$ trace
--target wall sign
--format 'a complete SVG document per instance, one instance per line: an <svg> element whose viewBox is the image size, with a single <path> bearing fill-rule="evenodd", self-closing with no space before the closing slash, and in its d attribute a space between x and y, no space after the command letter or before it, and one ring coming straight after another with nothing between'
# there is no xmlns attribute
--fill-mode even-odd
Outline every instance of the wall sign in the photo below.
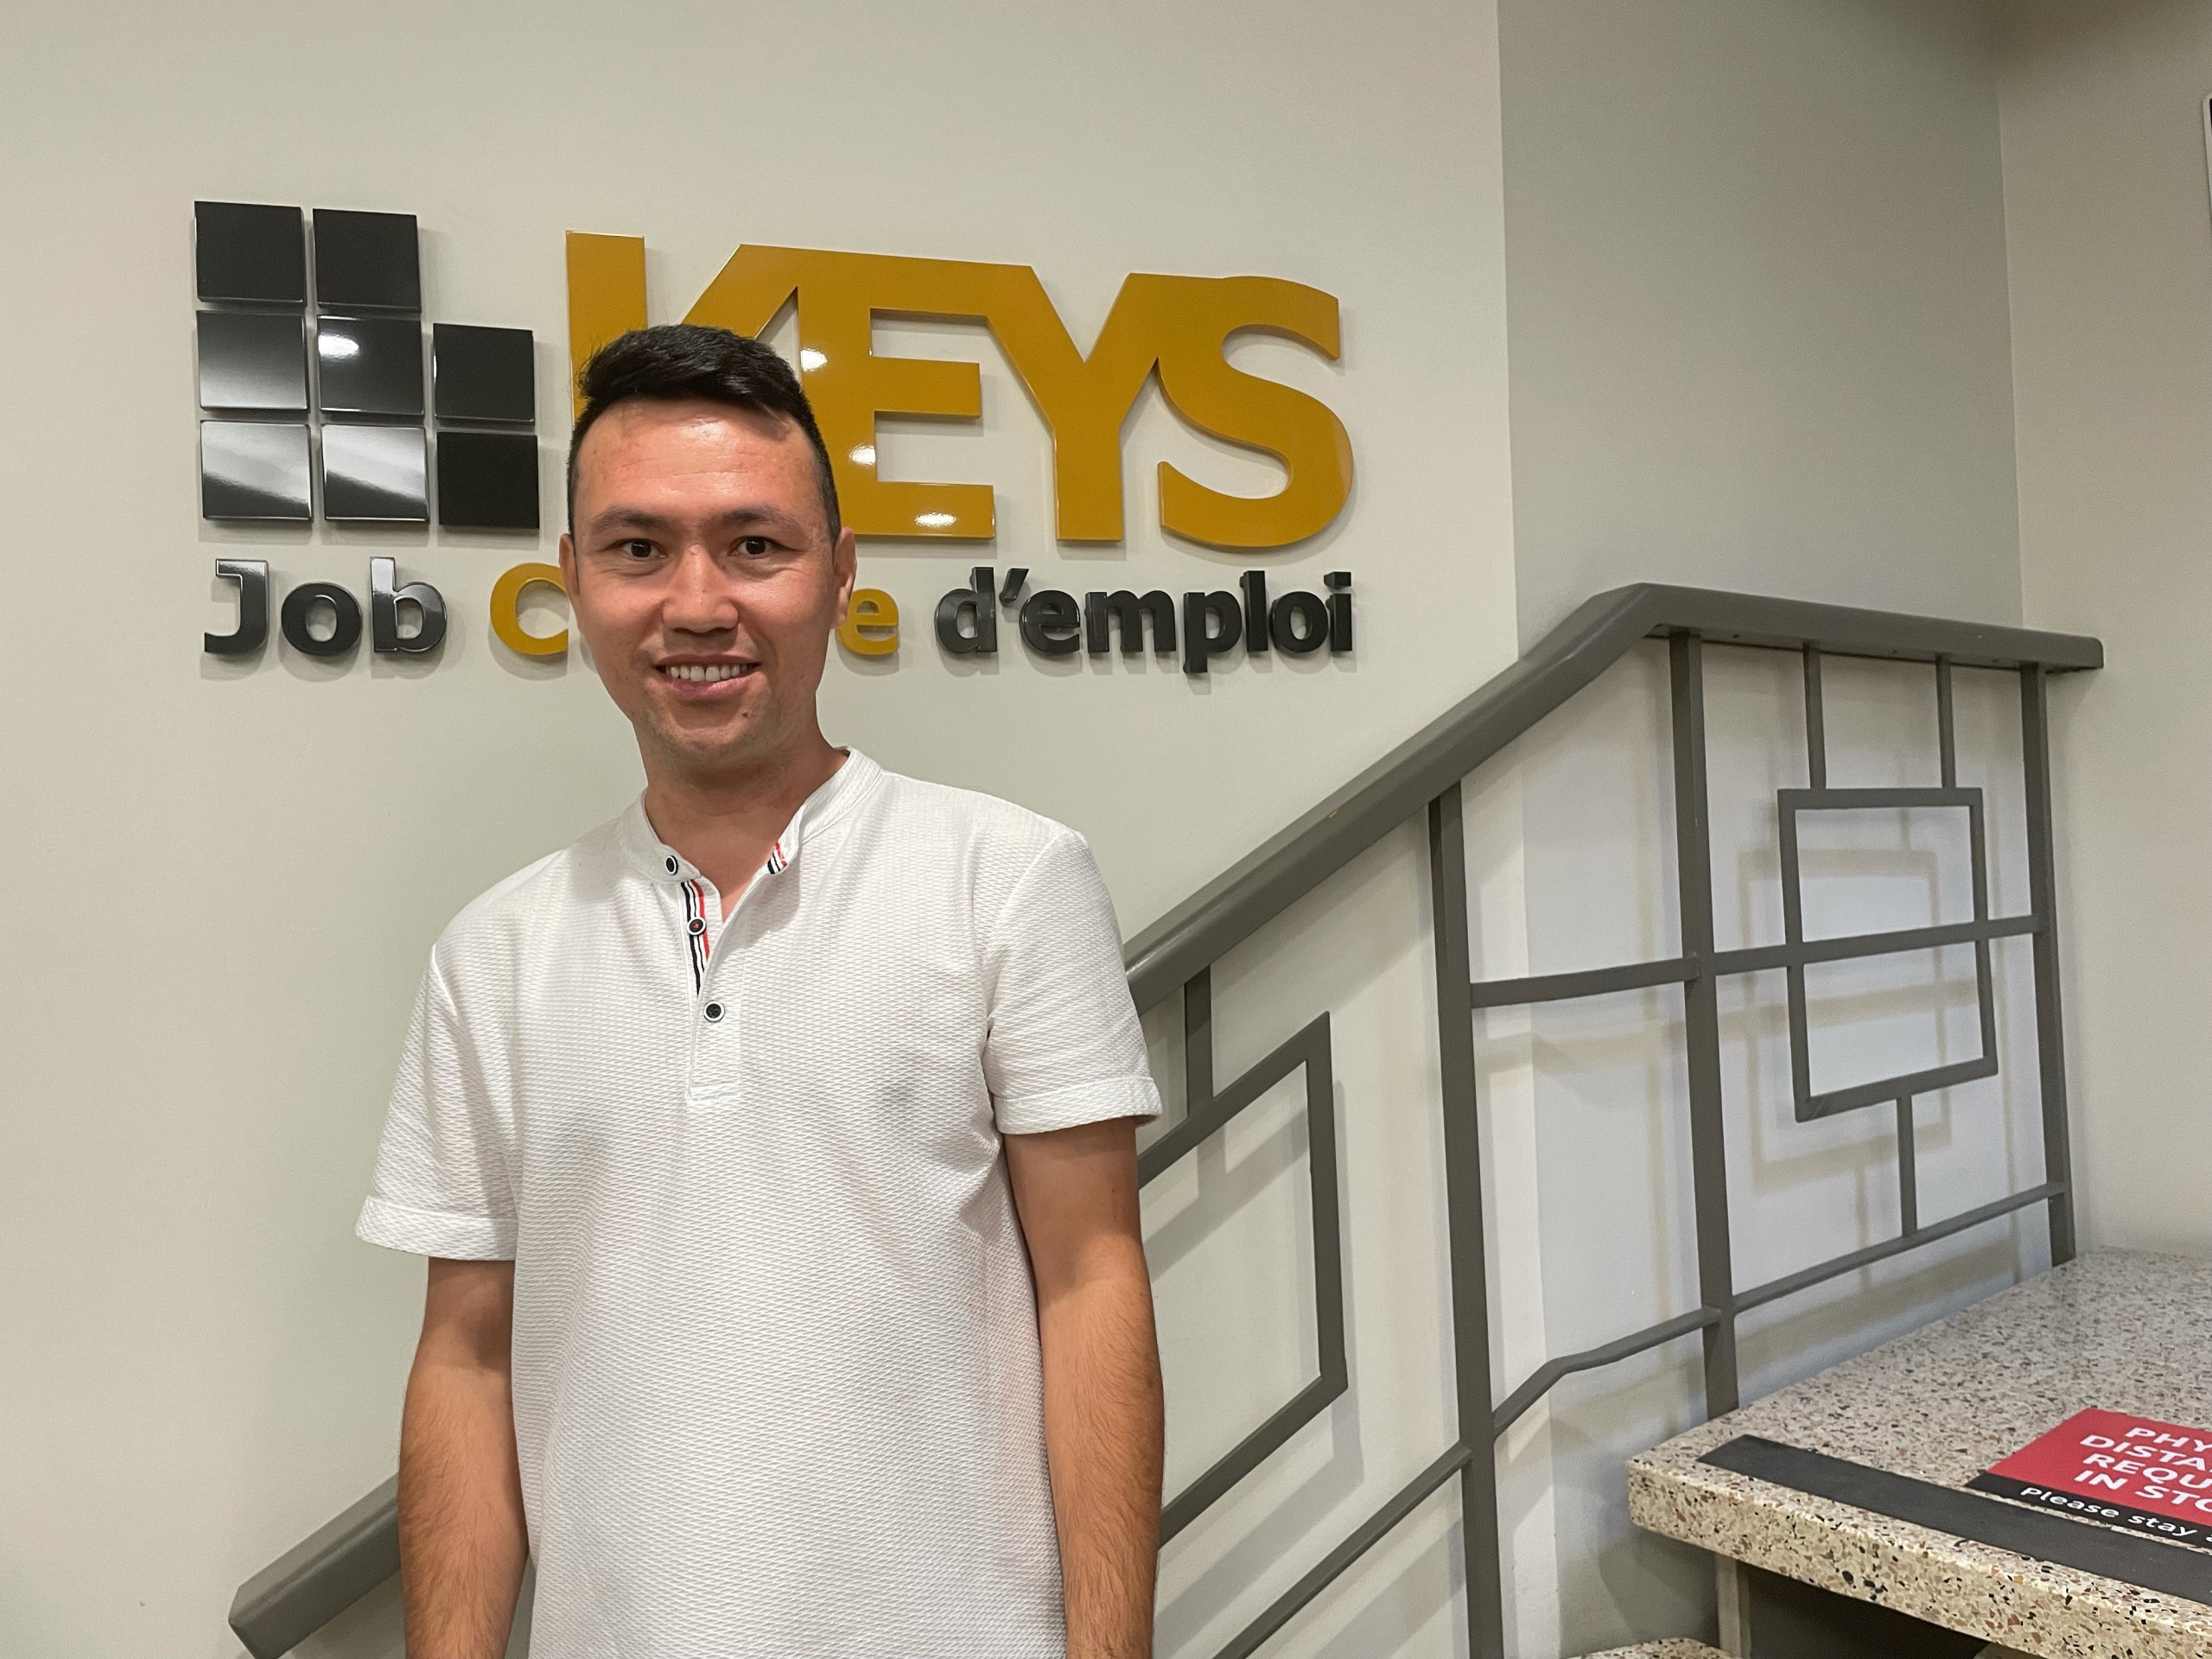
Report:
<svg viewBox="0 0 2212 1659"><path fill-rule="evenodd" d="M980 419L981 371L973 363L878 356L872 348L873 319L882 314L986 323L1052 433L1057 537L1065 543L1116 542L1123 537L1120 430L1141 390L1155 373L1170 407L1192 428L1277 458L1288 475L1281 491L1262 499L1222 495L1162 461L1158 469L1162 528L1196 542L1230 549L1280 549L1314 535L1333 520L1349 496L1353 468L1349 437L1332 411L1305 393L1232 367L1223 351L1232 334L1250 330L1290 337L1333 361L1340 355L1338 302L1317 289L1271 277L1203 278L1141 274L1128 276L1089 356L1079 353L1033 269L1021 266L751 245L739 248L683 319L757 336L795 306L802 377L830 451L845 517L860 536L988 539L995 533L992 490L983 484L889 481L876 475L875 416L881 414ZM571 360L580 364L607 340L647 322L644 238L570 233L569 252Z"/></svg>
<svg viewBox="0 0 2212 1659"><path fill-rule="evenodd" d="M948 592L938 602L934 620L939 645L955 656L995 656L998 650L998 608L1019 607L1014 617L1022 644L1041 656L1108 655L1116 645L1125 658L1142 655L1147 630L1155 656L1180 658L1185 674L1206 675L1213 658L1243 645L1248 654L1350 652L1353 643L1350 573L1336 572L1327 575L1328 598L1306 592L1286 593L1269 604L1265 571L1244 571L1238 592L1185 592L1179 610L1167 592L1090 591L1078 606L1073 594L1046 588L1021 599L1030 572L1017 567L999 584L990 566L975 569L969 586Z"/></svg>
<svg viewBox="0 0 2212 1659"><path fill-rule="evenodd" d="M1320 290L1276 278L1129 275L1089 354L1078 352L1033 270L1027 267L748 245L735 251L685 318L757 335L795 311L800 372L830 453L846 520L864 537L991 539L995 534L995 496L988 483L887 480L877 474L875 422L883 414L979 420L982 384L977 363L878 356L871 336L879 314L965 320L988 327L1051 432L1056 537L1065 543L1115 542L1124 537L1120 432L1139 394L1154 377L1177 417L1198 430L1274 457L1286 472L1282 487L1266 497L1229 496L1160 463L1160 524L1170 534L1212 547L1264 552L1303 542L1333 522L1349 498L1353 465L1349 437L1332 410L1304 392L1233 366L1225 346L1245 330L1285 335L1333 362L1341 352L1338 301ZM539 530L534 340L527 329L442 321L430 325L426 378L417 225L407 215L206 201L194 208L201 515L212 520L409 525L536 535ZM977 566L970 583L936 602L934 637L949 657L995 656L1002 610L1024 649L1040 657L1152 653L1201 677L1227 653L1351 652L1351 575L1332 572L1325 592L1268 593L1265 570L1247 569L1235 591L1028 589L1028 570ZM203 638L209 654L249 656L267 645L272 610L286 645L311 657L347 656L364 634L363 603L340 583L305 582L277 597L267 561L219 559L217 575L238 586L234 626ZM567 244L571 363L647 319L643 238L570 232ZM396 558L370 559L365 628L373 652L434 654L448 626L442 596L425 580L401 581ZM535 560L510 568L493 587L490 625L505 648L529 657L560 654L569 634L531 635L518 617L528 588L560 586L558 567ZM899 604L885 590L861 588L838 637L855 656L887 657L900 649Z"/></svg>
<svg viewBox="0 0 2212 1659"><path fill-rule="evenodd" d="M449 528L534 531L539 529L532 334L525 329L442 323L432 326L427 399L416 223L412 214L318 210L314 216L314 259L308 259L307 218L298 207L201 201L195 205L196 324L202 515L214 520L308 522L318 498L326 520L353 524L426 524L430 519L426 412L437 426L437 523Z"/></svg>

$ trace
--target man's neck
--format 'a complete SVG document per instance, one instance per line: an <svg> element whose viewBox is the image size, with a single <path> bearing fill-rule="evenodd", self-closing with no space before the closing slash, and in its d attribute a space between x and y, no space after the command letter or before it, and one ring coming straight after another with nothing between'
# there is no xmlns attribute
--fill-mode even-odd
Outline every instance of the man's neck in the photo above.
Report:
<svg viewBox="0 0 2212 1659"><path fill-rule="evenodd" d="M721 899L724 917L732 909L800 805L836 773L848 757L816 732L809 743L741 772L702 775L655 764L648 757L645 808L656 834L713 883Z"/></svg>

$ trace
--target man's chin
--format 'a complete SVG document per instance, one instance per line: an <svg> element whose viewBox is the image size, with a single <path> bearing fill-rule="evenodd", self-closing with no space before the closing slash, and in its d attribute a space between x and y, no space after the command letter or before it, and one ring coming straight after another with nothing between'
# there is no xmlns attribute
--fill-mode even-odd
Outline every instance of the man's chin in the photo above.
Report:
<svg viewBox="0 0 2212 1659"><path fill-rule="evenodd" d="M649 725L655 746L672 762L688 771L713 772L750 766L772 753L776 747L772 730L755 713L731 711L710 720L671 718L667 712L658 711Z"/></svg>

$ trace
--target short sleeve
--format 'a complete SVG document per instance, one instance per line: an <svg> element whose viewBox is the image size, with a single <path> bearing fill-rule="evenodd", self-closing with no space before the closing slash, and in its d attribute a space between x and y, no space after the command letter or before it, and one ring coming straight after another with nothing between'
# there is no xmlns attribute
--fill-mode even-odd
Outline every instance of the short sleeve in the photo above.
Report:
<svg viewBox="0 0 2212 1659"><path fill-rule="evenodd" d="M999 1128L1004 1134L1039 1133L1116 1118L1155 1116L1161 1110L1139 1020L1128 988L1120 936L1109 897L1086 842L1074 832L1058 828L1012 889L992 928L986 958L991 1004L983 1066Z"/></svg>
<svg viewBox="0 0 2212 1659"><path fill-rule="evenodd" d="M435 957L423 980L391 1100L371 1189L357 1224L356 1236L371 1243L427 1255L458 1259L507 1260L515 1255L516 1228L508 1179L505 1146L512 1114L482 1065Z"/></svg>

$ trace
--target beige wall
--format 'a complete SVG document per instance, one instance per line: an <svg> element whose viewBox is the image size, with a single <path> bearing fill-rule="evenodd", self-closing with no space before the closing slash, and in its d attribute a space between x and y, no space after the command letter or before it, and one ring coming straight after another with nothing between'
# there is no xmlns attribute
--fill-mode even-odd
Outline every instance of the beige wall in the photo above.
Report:
<svg viewBox="0 0 2212 1659"><path fill-rule="evenodd" d="M535 671L490 640L483 606L496 574L551 539L209 527L195 511L190 213L194 197L411 211L422 218L429 315L536 329L549 503L564 365L562 233L572 228L645 235L656 315L677 316L741 240L1030 263L1086 343L1129 270L1284 276L1341 296L1345 352L1340 368L1281 342L1239 345L1236 357L1313 391L1343 416L1361 469L1351 510L1318 541L1270 562L1282 581L1355 571L1363 640L1356 661L1236 668L1199 686L1151 664L1048 672L1013 648L990 673L955 674L926 632L931 603L976 558L1171 588L1223 586L1243 562L1164 542L1153 524L1152 462L1167 456L1222 489L1269 489L1267 465L1187 435L1149 398L1128 428L1132 537L1123 549L1056 550L1046 531L1043 431L1001 361L973 330L886 330L888 348L982 359L983 429L887 432L887 472L995 481L1002 530L995 548L871 546L862 565L917 624L893 673L833 664L823 696L830 732L895 767L1015 796L1089 834L1134 930L1512 656L1493 42L1484 8L1395 0L1349 33L1337 5L781 5L476 8L414 1L340 13L238 0L211 7L10 8L0 20L0 184L12 226L0 286L13 629L0 664L7 762L0 770L0 1649L43 1659L213 1659L236 1652L223 1618L236 1584L388 1473L422 1269L349 1237L413 985L431 938L475 891L621 809L639 782L630 738L581 664ZM242 672L202 659L200 632L228 625L213 559L243 552L362 590L372 551L444 590L455 626L436 667L315 666L274 651ZM1317 1510L1294 1534L1187 1564L1178 1629L1228 1618L1295 1576L1300 1541L1339 1523ZM322 1645L354 1659L390 1648L388 1605ZM1235 1418L1193 1401L1177 1413L1185 1460ZM1203 1378L1204 1333L1177 1328L1178 1366ZM1411 1474L1374 1443L1359 1483Z"/></svg>
<svg viewBox="0 0 2212 1659"><path fill-rule="evenodd" d="M1527 644L1590 594L1630 581L1662 581L1988 620L2018 620L2018 584L1992 7L1983 0L1507 0L1501 5L1518 613Z"/></svg>
<svg viewBox="0 0 2212 1659"><path fill-rule="evenodd" d="M2087 1237L2095 1243L2212 1251L2212 1121L2202 1098L2212 1055L2212 885L2206 880L2207 824L2212 810L2212 659L2205 650L2212 584L2212 217L2208 207L2202 103L2212 88L2212 8L2197 0L2073 5L2056 1L2014 6L2005 37L2002 107L2018 413L2024 613L2031 625L2100 634L2108 651L2104 671L2061 685L2057 694L2059 808L2077 1150Z"/></svg>

